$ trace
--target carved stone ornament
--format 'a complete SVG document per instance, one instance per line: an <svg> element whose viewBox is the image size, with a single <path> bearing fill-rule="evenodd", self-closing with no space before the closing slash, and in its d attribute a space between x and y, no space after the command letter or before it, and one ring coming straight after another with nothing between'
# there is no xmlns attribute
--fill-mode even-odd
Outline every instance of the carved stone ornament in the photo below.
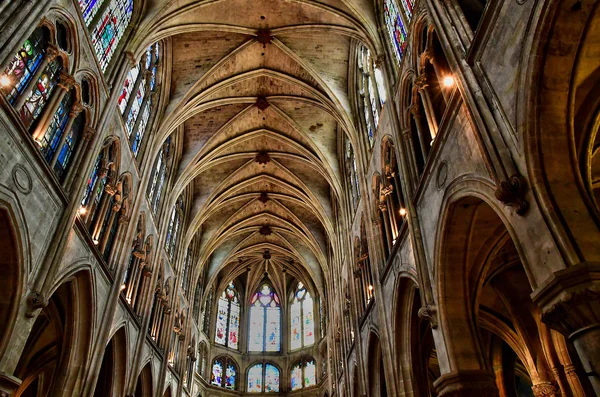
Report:
<svg viewBox="0 0 600 397"><path fill-rule="evenodd" d="M528 202L524 198L527 187L525 179L519 175L512 175L508 181L501 181L495 192L496 198L505 204L509 206L515 207L516 213L519 215L524 215L527 211L529 206Z"/></svg>
<svg viewBox="0 0 600 397"><path fill-rule="evenodd" d="M47 46L45 53L48 62L52 62L59 54L59 50L53 45L51 45L51 44Z"/></svg>
<svg viewBox="0 0 600 397"><path fill-rule="evenodd" d="M561 397L561 393L558 387L552 383L549 382L546 382L531 386L534 394L534 396L539 397Z"/></svg>
<svg viewBox="0 0 600 397"><path fill-rule="evenodd" d="M262 44L264 49L265 47L266 49L266 45L271 43L273 38L270 33L270 29L261 29L257 31L257 38L258 42Z"/></svg>
<svg viewBox="0 0 600 397"><path fill-rule="evenodd" d="M88 126L87 125L84 129L82 137L82 139L89 141L95 134L95 130L92 128Z"/></svg>
<svg viewBox="0 0 600 397"><path fill-rule="evenodd" d="M564 335L569 335L575 332L598 322L600 315L600 286L596 285L592 285L587 288L569 292L565 294L547 309L542 312L541 320Z"/></svg>
<svg viewBox="0 0 600 397"><path fill-rule="evenodd" d="M422 307L418 310L418 314L419 318L429 321L430 325L432 329L436 329L438 327L437 310L436 306L432 305L427 305Z"/></svg>
<svg viewBox="0 0 600 397"><path fill-rule="evenodd" d="M59 81L57 85L62 88L68 91L76 84L76 81L74 77L64 72L60 73Z"/></svg>
<svg viewBox="0 0 600 397"><path fill-rule="evenodd" d="M256 162L262 165L265 165L271 161L269 154L265 151L261 151L256 155L255 160Z"/></svg>
<svg viewBox="0 0 600 397"><path fill-rule="evenodd" d="M33 318L35 311L44 307L48 305L48 300L39 292L35 291L31 292L27 299L28 309L26 313L26 317Z"/></svg>
<svg viewBox="0 0 600 397"><path fill-rule="evenodd" d="M272 232L271 228L267 225L263 225L259 230L259 233L263 236L268 236L272 234Z"/></svg>
<svg viewBox="0 0 600 397"><path fill-rule="evenodd" d="M271 259L271 255L269 251L267 249L263 254L263 259L267 260Z"/></svg>
<svg viewBox="0 0 600 397"><path fill-rule="evenodd" d="M255 105L259 110L263 111L267 109L270 105L266 99L266 98L261 96L259 97L258 97L255 103Z"/></svg>
<svg viewBox="0 0 600 397"><path fill-rule="evenodd" d="M12 170L12 177L16 188L22 193L27 195L27 194L31 193L33 184L32 179L28 170L24 166L20 164L16 164Z"/></svg>
<svg viewBox="0 0 600 397"><path fill-rule="evenodd" d="M259 202L260 200L263 204L267 204L266 203L269 199L267 192L262 192L260 193Z"/></svg>

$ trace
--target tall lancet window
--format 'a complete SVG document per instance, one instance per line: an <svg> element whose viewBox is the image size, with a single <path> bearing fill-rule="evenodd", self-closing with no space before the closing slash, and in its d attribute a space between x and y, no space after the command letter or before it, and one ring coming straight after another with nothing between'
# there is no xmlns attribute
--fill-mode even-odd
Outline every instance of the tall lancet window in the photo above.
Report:
<svg viewBox="0 0 600 397"><path fill-rule="evenodd" d="M267 284L263 284L257 292L253 295L250 306L250 315L248 343L248 349L252 352L279 352L281 345L281 311L279 298L271 286Z"/></svg>
<svg viewBox="0 0 600 397"><path fill-rule="evenodd" d="M166 239L165 240L165 249L167 252L171 261L174 259L176 250L183 225L184 208L183 197L184 196L180 196L177 202L173 208L171 214L168 226Z"/></svg>
<svg viewBox="0 0 600 397"><path fill-rule="evenodd" d="M247 378L247 393L277 393L280 391L279 386L280 371L275 365L268 363L265 364L261 363L257 363L249 368Z"/></svg>
<svg viewBox="0 0 600 397"><path fill-rule="evenodd" d="M111 0L107 4L100 7L104 10L99 13L100 17L97 21L92 32L92 43L103 73L107 68L132 18L133 6L133 0ZM95 12L99 12L97 8Z"/></svg>
<svg viewBox="0 0 600 397"><path fill-rule="evenodd" d="M117 104L124 121L131 149L137 158L152 114L153 104L153 98L156 87L157 72L160 59L160 46L158 42L148 47L139 63L129 71Z"/></svg>
<svg viewBox="0 0 600 397"><path fill-rule="evenodd" d="M291 349L294 350L304 347L313 345L315 341L314 330L314 305L312 297L303 284L299 281L294 295L290 310L291 319L290 324Z"/></svg>
<svg viewBox="0 0 600 397"><path fill-rule="evenodd" d="M215 342L218 344L234 349L238 349L239 335L240 307L240 300L235 286L233 282L230 282L222 293L218 303L218 310L216 323Z"/></svg>
<svg viewBox="0 0 600 397"><path fill-rule="evenodd" d="M168 161L170 157L171 137L169 136L165 141L155 161L152 175L148 186L147 195L153 214L158 215L166 179L167 179L169 170Z"/></svg>
<svg viewBox="0 0 600 397"><path fill-rule="evenodd" d="M406 29L402 20L402 17L398 10L395 0L384 0L384 17L389 39L393 49L394 54L399 65L405 52L407 43L406 39L407 39ZM412 5L415 2L408 0L402 0L405 7L406 16L409 22L412 15Z"/></svg>
<svg viewBox="0 0 600 397"><path fill-rule="evenodd" d="M316 365L314 359L310 358L305 358L296 363L292 368L290 376L291 380L291 390L293 391L314 386L316 385Z"/></svg>

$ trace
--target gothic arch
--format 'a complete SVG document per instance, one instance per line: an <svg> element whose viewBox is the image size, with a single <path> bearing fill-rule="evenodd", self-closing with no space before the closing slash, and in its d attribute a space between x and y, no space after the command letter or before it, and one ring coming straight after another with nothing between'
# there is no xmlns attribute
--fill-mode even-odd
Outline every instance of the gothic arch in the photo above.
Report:
<svg viewBox="0 0 600 397"><path fill-rule="evenodd" d="M127 362L127 352L128 348L127 339L126 326L121 326L113 335L106 346L96 384L94 393L94 397L116 397L121 396L125 393Z"/></svg>
<svg viewBox="0 0 600 397"><path fill-rule="evenodd" d="M24 285L28 274L28 254L25 250L28 246L25 236L22 236L20 231L27 231L18 202L0 186L0 242L0 267L2 274L0 281L0 318L4 319L0 328L0 357L4 354L12 333L13 327L17 319L17 311L20 303Z"/></svg>
<svg viewBox="0 0 600 397"><path fill-rule="evenodd" d="M20 396L27 392L40 396L52 396L61 393L74 394L76 383L85 370L87 364L93 324L93 284L91 278L91 270L80 270L75 273L70 272L57 283L58 287L52 291L47 304L37 316L14 373L23 382L14 395Z"/></svg>
<svg viewBox="0 0 600 397"><path fill-rule="evenodd" d="M375 331L371 331L368 341L367 360L368 391L368 395L372 397L387 397L387 391L386 378L383 360L383 354L379 337Z"/></svg>
<svg viewBox="0 0 600 397"><path fill-rule="evenodd" d="M527 71L521 80L521 86L526 88L519 93L518 101L526 105L521 107L518 122L524 129L522 138L530 181L536 199L565 261L572 265L587 261L598 261L600 257L600 211L594 194L597 178L591 178L597 173L593 165L597 152L597 132L599 104L596 93L600 84L599 55L594 50L600 27L600 11L594 2L577 3L579 8L566 1L560 1L538 10L539 22L531 42L531 51L526 51ZM572 43L566 47L561 43Z"/></svg>
<svg viewBox="0 0 600 397"><path fill-rule="evenodd" d="M137 379L136 384L134 395L136 397L144 397L153 396L153 381L151 363L150 361L145 364L143 368L140 372Z"/></svg>

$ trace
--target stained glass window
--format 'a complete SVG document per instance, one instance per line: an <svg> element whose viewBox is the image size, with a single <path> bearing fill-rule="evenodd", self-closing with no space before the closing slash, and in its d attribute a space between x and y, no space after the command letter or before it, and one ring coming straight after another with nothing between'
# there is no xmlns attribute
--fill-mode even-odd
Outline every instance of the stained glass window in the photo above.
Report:
<svg viewBox="0 0 600 397"><path fill-rule="evenodd" d="M265 380L264 385L265 383L264 392L272 392L277 393L281 390L279 389L280 377L280 373L279 369L275 366L271 364L266 364L265 369Z"/></svg>
<svg viewBox="0 0 600 397"><path fill-rule="evenodd" d="M262 393L263 391L262 385L263 385L262 381L263 375L263 364L259 363L251 367L248 371L248 377L247 392L252 393Z"/></svg>
<svg viewBox="0 0 600 397"><path fill-rule="evenodd" d="M152 111L152 106L153 94L155 90L159 60L160 47L159 43L155 43L147 48L145 53L139 63L129 71L118 100L118 106L124 120L127 134L128 135L133 153L137 157L149 122Z"/></svg>
<svg viewBox="0 0 600 397"><path fill-rule="evenodd" d="M267 284L263 284L257 292L252 296L250 311L249 342L249 351L257 351L276 352L280 351L281 339L281 311L279 298L271 286Z"/></svg>
<svg viewBox="0 0 600 397"><path fill-rule="evenodd" d="M290 310L291 320L291 325L290 329L291 337L291 349L293 350L312 345L315 341L314 330L314 306L312 297L303 284L299 282L296 289Z"/></svg>
<svg viewBox="0 0 600 397"><path fill-rule="evenodd" d="M27 129L31 128L33 124L41 114L44 107L47 103L53 90L57 83L59 78L59 74L62 69L62 63L60 58L57 58L49 63L38 79L32 90L28 94L22 107L19 112L20 113L20 117Z"/></svg>
<svg viewBox="0 0 600 397"><path fill-rule="evenodd" d="M384 17L389 37L398 63L401 61L406 47L406 31L396 4L394 0L384 0ZM410 11L407 7L405 11Z"/></svg>
<svg viewBox="0 0 600 397"><path fill-rule="evenodd" d="M228 357L217 357L213 362L211 374L211 378L210 383L216 386L226 388L232 390L236 390L237 365L233 360Z"/></svg>
<svg viewBox="0 0 600 397"><path fill-rule="evenodd" d="M64 97L52 119L48 128L43 136L39 139L38 143L43 154L46 160L50 162L57 151L62 136L67 124L69 117L69 112L73 104L74 96L72 92L70 92Z"/></svg>
<svg viewBox="0 0 600 397"><path fill-rule="evenodd" d="M123 35L131 20L133 9L133 0L110 0L109 4L104 11L100 19L92 32L92 43L102 70L105 71Z"/></svg>
<svg viewBox="0 0 600 397"><path fill-rule="evenodd" d="M222 387L223 379L223 359L215 359L215 360L212 367L211 380L211 384L221 387Z"/></svg>
<svg viewBox="0 0 600 397"><path fill-rule="evenodd" d="M128 73L125 81L123 87L122 91L118 99L118 106L122 115L124 113L127 107L128 102L140 72L140 67L141 66L137 65L131 69Z"/></svg>
<svg viewBox="0 0 600 397"><path fill-rule="evenodd" d="M88 27L104 2L106 0L79 0L79 5L82 12L85 23Z"/></svg>
<svg viewBox="0 0 600 397"><path fill-rule="evenodd" d="M311 387L316 385L316 367L314 359L310 358L307 358L300 361L292 366L291 375L291 385L292 391L301 389Z"/></svg>
<svg viewBox="0 0 600 397"><path fill-rule="evenodd" d="M357 174L357 168L352 145L348 138L345 136L346 143L345 164L346 168L347 182L351 188L350 189L353 207L355 209L357 208L358 202L360 199L360 191L358 179Z"/></svg>
<svg viewBox="0 0 600 397"><path fill-rule="evenodd" d="M238 349L239 320L240 318L240 306L238 294L234 285L231 281L221 295L219 299L216 325L215 340L216 343L234 349Z"/></svg>
<svg viewBox="0 0 600 397"><path fill-rule="evenodd" d="M2 87L10 104L14 105L19 97L22 96L28 85L41 65L45 54L48 42L48 32L45 28L38 27L25 42L22 47L13 58L3 73L10 81L10 85Z"/></svg>
<svg viewBox="0 0 600 397"><path fill-rule="evenodd" d="M275 365L268 363L257 363L249 368L247 380L247 393L279 393L279 383L280 371Z"/></svg>
<svg viewBox="0 0 600 397"><path fill-rule="evenodd" d="M168 169L167 166L167 161L170 155L171 137L168 137L163 145L155 162L153 173L150 182L147 193L151 208L154 214L157 216L160 204Z"/></svg>
<svg viewBox="0 0 600 397"><path fill-rule="evenodd" d="M72 126L67 136L63 146L59 149L60 151L57 158L56 164L54 164L54 170L59 180L63 179L70 164L71 159L83 131L85 123L85 115L81 112L74 121Z"/></svg>
<svg viewBox="0 0 600 397"><path fill-rule="evenodd" d="M375 95L375 89L373 84L373 80L370 75L366 76L368 87L369 99L370 101L374 124L375 124L375 128L377 128L379 124L379 115L378 106Z"/></svg>

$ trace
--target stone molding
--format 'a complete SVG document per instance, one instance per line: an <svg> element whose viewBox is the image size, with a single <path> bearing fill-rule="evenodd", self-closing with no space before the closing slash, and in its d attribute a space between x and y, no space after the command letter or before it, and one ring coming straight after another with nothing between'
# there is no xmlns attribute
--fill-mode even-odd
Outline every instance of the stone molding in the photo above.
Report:
<svg viewBox="0 0 600 397"><path fill-rule="evenodd" d="M437 307L433 305L428 305L421 307L418 311L418 317L425 320L429 321L430 325L432 329L436 329L438 326L437 311Z"/></svg>
<svg viewBox="0 0 600 397"><path fill-rule="evenodd" d="M558 387L554 384L550 382L546 382L538 384L532 386L532 391L536 397L561 397L562 395Z"/></svg>
<svg viewBox="0 0 600 397"><path fill-rule="evenodd" d="M4 372L0 372L0 397L7 397L11 396L14 391L20 386L22 382L20 379L8 374Z"/></svg>

